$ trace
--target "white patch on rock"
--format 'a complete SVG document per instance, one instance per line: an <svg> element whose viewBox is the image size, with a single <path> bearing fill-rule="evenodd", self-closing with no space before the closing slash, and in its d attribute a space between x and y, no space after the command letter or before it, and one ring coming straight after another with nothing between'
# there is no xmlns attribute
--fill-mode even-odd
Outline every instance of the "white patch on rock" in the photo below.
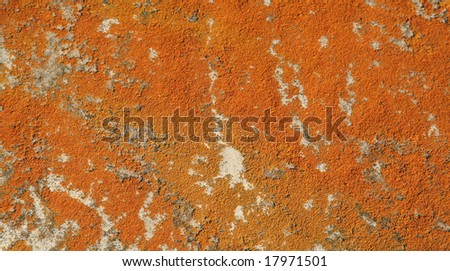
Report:
<svg viewBox="0 0 450 271"><path fill-rule="evenodd" d="M102 22L98 29L98 31L105 33L105 34L109 32L110 28L114 25L118 25L119 24L119 20L115 18L110 18L112 19L107 19Z"/></svg>
<svg viewBox="0 0 450 271"><path fill-rule="evenodd" d="M346 84L347 88L348 87L354 84L355 82L355 81L352 75L352 71L350 70L347 72L346 81L347 86Z"/></svg>
<svg viewBox="0 0 450 271"><path fill-rule="evenodd" d="M394 44L398 46L403 51L407 51L412 52L412 50L409 46L404 39L399 40L399 39L394 38L390 38L389 41Z"/></svg>
<svg viewBox="0 0 450 271"><path fill-rule="evenodd" d="M212 89L213 91L215 81L218 79L218 73L213 69L213 65L211 63L209 66L210 73L208 75L211 81L209 88L209 91L212 92ZM215 100L214 99L213 104L215 104Z"/></svg>
<svg viewBox="0 0 450 271"><path fill-rule="evenodd" d="M353 25L353 32L359 36L361 36L360 29L361 31L363 27L360 23L354 22Z"/></svg>
<svg viewBox="0 0 450 271"><path fill-rule="evenodd" d="M12 69L13 65L13 60L15 59L5 47L4 48L3 41L3 37L0 37L0 38L2 41L0 44L0 63L10 70Z"/></svg>
<svg viewBox="0 0 450 271"><path fill-rule="evenodd" d="M412 31L410 22L404 22L406 23L402 23L402 25L400 27L402 33L402 37L405 38L412 38L414 36L414 32Z"/></svg>
<svg viewBox="0 0 450 271"><path fill-rule="evenodd" d="M116 231L114 228L114 224L111 220L109 216L104 212L104 207L100 206L92 199L90 195L85 196L84 192L76 189L69 189L60 184L65 181L64 177L60 175L50 174L44 179L45 185L49 188L51 192L59 192L67 194L70 197L78 201L84 205L96 211L98 216L101 218L102 222L101 227L102 231L102 235L99 241L94 247L90 247L89 249L105 250L109 250L113 249L118 250L123 250L123 246L119 240L115 240L114 236Z"/></svg>
<svg viewBox="0 0 450 271"><path fill-rule="evenodd" d="M307 108L308 104L308 100L306 95L305 95L303 86L297 76L300 70L299 65L286 60L275 51L275 46L279 44L280 40L273 40L270 48L269 49L269 53L280 61L280 65L277 65L274 72L274 76L279 85L278 89L277 89L281 96L282 105L286 105L297 99L299 100L303 108ZM290 88L289 83L283 82L283 75L284 71L283 70L282 65L286 65L294 71L294 77L291 82L292 87L298 88L298 93L293 95L290 98L287 91Z"/></svg>
<svg viewBox="0 0 450 271"><path fill-rule="evenodd" d="M311 199L309 200L303 204L303 207L307 210L311 210L313 207L313 201L314 203L313 199Z"/></svg>
<svg viewBox="0 0 450 271"><path fill-rule="evenodd" d="M244 215L243 208L242 206L237 206L234 212L234 214L236 221L244 221L242 222L247 223L247 220L246 220Z"/></svg>
<svg viewBox="0 0 450 271"><path fill-rule="evenodd" d="M338 230L335 231L333 225L329 225L325 227L325 234L327 234L327 239L334 240L335 240L342 237L341 232Z"/></svg>
<svg viewBox="0 0 450 271"><path fill-rule="evenodd" d="M327 199L327 204L326 213L328 216L330 212L330 208L333 207L333 201L335 200L335 196L332 194L328 194Z"/></svg>
<svg viewBox="0 0 450 271"><path fill-rule="evenodd" d="M75 22L76 20L76 19L73 13L74 13L74 8L72 6L66 5L65 5L61 3L60 6L62 13L62 18L70 22Z"/></svg>
<svg viewBox="0 0 450 271"><path fill-rule="evenodd" d="M273 208L274 207L274 203L272 201L265 199L264 200L261 196L257 196L256 199L256 207L262 210L263 213L267 215L269 214L269 208Z"/></svg>
<svg viewBox="0 0 450 271"><path fill-rule="evenodd" d="M203 175L194 170L195 169L189 168L188 170L188 174L191 176L198 176L202 177Z"/></svg>
<svg viewBox="0 0 450 271"><path fill-rule="evenodd" d="M350 97L350 98L346 100L342 98L339 98L339 106L343 112L344 112L348 115L346 116L352 116L353 106L356 101L354 97Z"/></svg>
<svg viewBox="0 0 450 271"><path fill-rule="evenodd" d="M380 67L380 62L378 61L372 61L371 64L371 66L378 67L376 68Z"/></svg>
<svg viewBox="0 0 450 271"><path fill-rule="evenodd" d="M314 251L325 251L325 248L319 243L318 243L314 245L313 250Z"/></svg>
<svg viewBox="0 0 450 271"><path fill-rule="evenodd" d="M259 244L257 245L255 245L254 248L255 250L260 251L264 251L265 249L265 247L263 245Z"/></svg>
<svg viewBox="0 0 450 271"><path fill-rule="evenodd" d="M385 183L384 182L382 171L383 165L380 161L376 161L372 166L372 168L369 172L369 174L370 178L377 182L381 183Z"/></svg>
<svg viewBox="0 0 450 271"><path fill-rule="evenodd" d="M434 124L432 124L429 129L428 131L428 135L429 137L433 136L438 137L440 136L440 133L438 127Z"/></svg>
<svg viewBox="0 0 450 271"><path fill-rule="evenodd" d="M321 172L326 172L328 169L328 167L326 163L319 163L321 164L317 165L316 169L320 171Z"/></svg>
<svg viewBox="0 0 450 271"><path fill-rule="evenodd" d="M438 227L439 227L443 230L447 232L450 232L450 226L445 224L441 221L437 221L436 224Z"/></svg>
<svg viewBox="0 0 450 271"><path fill-rule="evenodd" d="M377 224L376 221L371 218L366 214L362 214L364 215L361 215L361 218L370 226L374 228L378 225Z"/></svg>
<svg viewBox="0 0 450 271"><path fill-rule="evenodd" d="M148 51L150 61L154 62L159 56L158 52L154 49L153 48L149 48Z"/></svg>
<svg viewBox="0 0 450 271"><path fill-rule="evenodd" d="M371 47L375 50L380 50L380 43L376 41L372 41L371 43Z"/></svg>
<svg viewBox="0 0 450 271"><path fill-rule="evenodd" d="M219 164L220 171L218 176L215 178L221 178L230 177L230 188L234 188L238 184L242 184L245 190L251 190L255 187L247 181L244 176L246 169L243 164L244 158L241 153L237 150L230 146L225 146L220 153L220 156L222 156L222 159Z"/></svg>
<svg viewBox="0 0 450 271"><path fill-rule="evenodd" d="M55 226L53 220L49 217L50 211L46 206L45 207L36 192L36 188L32 186L29 190L31 198L33 199L33 214L36 219L32 226L26 219L23 224L18 226L11 222L7 223L0 221L0 227L2 234L0 234L0 250L9 250L18 241L23 240L32 250L45 251L61 249L59 246L63 244L64 240L71 235L76 235L80 228L78 224L74 221L65 221L61 226Z"/></svg>
<svg viewBox="0 0 450 271"><path fill-rule="evenodd" d="M364 156L368 155L370 152L370 144L365 141L360 141L359 144L361 156L357 158L356 159L358 163L361 163Z"/></svg>
<svg viewBox="0 0 450 271"><path fill-rule="evenodd" d="M286 92L289 88L289 84L284 82L282 76L284 72L281 66L277 66L275 70L275 74L274 76L279 85L278 92L280 93L281 97L282 104L285 105L290 104L293 100L298 99L300 102L303 108L307 108L308 103L308 99L304 93L304 89L299 80L296 79L292 80L291 84L299 90L298 94L293 95L289 98L287 92Z"/></svg>
<svg viewBox="0 0 450 271"><path fill-rule="evenodd" d="M144 227L145 225L146 232L144 236L146 240L149 240L153 238L155 232L158 225L159 224L166 219L166 215L164 214L158 214L153 217L155 218L150 218L150 212L146 209L148 209L153 200L153 196L154 196L152 192L148 193L147 198L144 202L143 206L140 209L138 214L140 219L144 222Z"/></svg>
<svg viewBox="0 0 450 271"><path fill-rule="evenodd" d="M322 48L326 48L328 45L328 38L326 36L322 36L319 40L320 46Z"/></svg>
<svg viewBox="0 0 450 271"><path fill-rule="evenodd" d="M60 155L57 160L59 161L57 162L65 163L69 161L70 160L70 156L67 156L69 155L63 153L63 154Z"/></svg>
<svg viewBox="0 0 450 271"><path fill-rule="evenodd" d="M339 98L339 106L343 112L345 112L348 117L348 118L345 119L346 124L349 126L351 125L351 122L349 118L352 115L353 107L356 101L355 96L356 96L354 91L349 90L349 87L353 85L355 81L352 74L352 70L351 70L353 66L354 65L350 64L350 69L347 73L346 78L346 90L350 97L347 100L342 98Z"/></svg>
<svg viewBox="0 0 450 271"><path fill-rule="evenodd" d="M201 163L206 163L204 164L208 163L208 157L206 156L194 155L192 163L194 165Z"/></svg>
<svg viewBox="0 0 450 271"><path fill-rule="evenodd" d="M371 7L375 7L376 5L376 4L375 0L365 0L365 3Z"/></svg>
<svg viewBox="0 0 450 271"><path fill-rule="evenodd" d="M195 183L201 187L205 188L205 193L209 196L213 194L213 190L214 190L212 186L210 186L208 182L204 181L198 181Z"/></svg>

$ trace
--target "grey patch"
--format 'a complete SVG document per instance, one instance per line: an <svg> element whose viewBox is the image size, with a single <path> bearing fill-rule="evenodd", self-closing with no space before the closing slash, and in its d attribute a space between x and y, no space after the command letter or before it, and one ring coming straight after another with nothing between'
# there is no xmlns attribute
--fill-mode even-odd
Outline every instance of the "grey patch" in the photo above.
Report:
<svg viewBox="0 0 450 271"><path fill-rule="evenodd" d="M274 168L269 170L264 170L263 176L266 178L271 179L278 179L282 178L285 173L286 172L278 168Z"/></svg>
<svg viewBox="0 0 450 271"><path fill-rule="evenodd" d="M371 43L371 47L375 50L380 50L380 43L376 41L372 41Z"/></svg>
<svg viewBox="0 0 450 271"><path fill-rule="evenodd" d="M50 89L54 87L58 87L58 79L72 70L72 67L69 65L64 65L57 60L64 55L64 51L66 50L65 45L59 44L60 40L55 33L48 33L47 36L48 45L48 49L45 50L45 54L47 58L46 63L44 68L38 68L33 71L34 85L40 90L41 94L46 93Z"/></svg>
<svg viewBox="0 0 450 271"><path fill-rule="evenodd" d="M398 46L402 51L413 52L413 51L406 42L403 38L399 40L399 39L394 38L390 38L389 41L394 44Z"/></svg>
<svg viewBox="0 0 450 271"><path fill-rule="evenodd" d="M195 211L195 209L190 202L186 202L186 200L175 195L178 198L172 203L174 206L172 216L173 214L173 225L177 228L183 228L186 232L187 246L195 250L199 249L200 245L196 239L196 237L203 229L200 223L196 223L193 219Z"/></svg>
<svg viewBox="0 0 450 271"><path fill-rule="evenodd" d="M16 161L17 161L17 157L12 153L4 149L2 145L0 145L0 161L4 166L0 167L0 186L7 184L7 183L12 177L14 173L14 169L13 166Z"/></svg>
<svg viewBox="0 0 450 271"><path fill-rule="evenodd" d="M189 22L197 22L199 18L198 16L198 12L196 9L188 19Z"/></svg>
<svg viewBox="0 0 450 271"><path fill-rule="evenodd" d="M450 226L449 226L445 224L441 221L438 221L436 224L438 227L447 232L450 232Z"/></svg>
<svg viewBox="0 0 450 271"><path fill-rule="evenodd" d="M365 221L367 225L373 228L375 228L377 225L376 219L371 217L369 214L370 213L365 212L361 212L360 215L361 218Z"/></svg>
<svg viewBox="0 0 450 271"><path fill-rule="evenodd" d="M413 31L411 30L411 26L409 22L404 22L406 23L402 23L401 28L400 26L402 33L402 37L405 38L412 38L414 35Z"/></svg>
<svg viewBox="0 0 450 271"><path fill-rule="evenodd" d="M432 5L432 10L431 14L426 12L425 11L425 7L423 3L419 0L412 0L412 2L415 6L416 12L417 15L427 20L437 19L439 18L441 22L447 24L448 22L446 16L447 9L441 9L441 8L440 4L441 0L429 0L429 1Z"/></svg>
<svg viewBox="0 0 450 271"><path fill-rule="evenodd" d="M116 173L117 175L122 181L133 178L139 178L139 175L134 171L129 170L124 168L120 168Z"/></svg>
<svg viewBox="0 0 450 271"><path fill-rule="evenodd" d="M365 3L371 7L375 7L376 5L376 4L375 0L365 0Z"/></svg>
<svg viewBox="0 0 450 271"><path fill-rule="evenodd" d="M366 179L372 183L384 183L383 177L382 174L382 169L386 168L385 164L382 163L378 161L377 162L373 164L372 168L366 169L363 172L364 175Z"/></svg>
<svg viewBox="0 0 450 271"><path fill-rule="evenodd" d="M297 168L296 165L295 165L291 163L284 163L284 165L283 163L284 167L290 170L295 170Z"/></svg>
<svg viewBox="0 0 450 271"><path fill-rule="evenodd" d="M84 118L85 120L89 120L96 116L94 115L96 114L91 113L84 109L83 110L82 102L81 100L76 98L72 95L71 95L67 97L65 102L63 102L60 106L61 109L66 110L73 113L78 116Z"/></svg>

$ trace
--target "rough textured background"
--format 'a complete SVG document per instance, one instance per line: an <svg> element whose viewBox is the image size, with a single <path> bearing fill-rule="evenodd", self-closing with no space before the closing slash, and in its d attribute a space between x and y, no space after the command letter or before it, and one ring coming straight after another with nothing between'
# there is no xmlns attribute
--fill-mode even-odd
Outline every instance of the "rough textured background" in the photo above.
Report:
<svg viewBox="0 0 450 271"><path fill-rule="evenodd" d="M5 250L105 250L139 249L144 250L176 249L181 250L303 250L316 249L339 250L450 250L449 113L449 27L446 14L450 2L437 0L387 1L381 0L349 1L345 4L317 1L238 1L191 1L187 3L160 0L129 3L106 1L102 3L44 3L28 4L6 1L1 5L0 86L0 166L0 249ZM123 108L128 106L134 116L165 116L178 107L184 115L192 107L203 117L258 116L268 107L278 116L323 116L325 106L332 106L336 113L347 116L343 129L349 141L273 143L262 140L248 145L235 141L229 143L179 142L108 143L101 140L105 133L101 125L103 118L120 115Z"/></svg>

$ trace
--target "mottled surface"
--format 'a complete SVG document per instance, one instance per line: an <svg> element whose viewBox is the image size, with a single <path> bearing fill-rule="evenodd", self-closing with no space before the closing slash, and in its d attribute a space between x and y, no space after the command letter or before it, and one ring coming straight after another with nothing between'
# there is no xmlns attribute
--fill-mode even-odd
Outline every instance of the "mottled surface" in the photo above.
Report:
<svg viewBox="0 0 450 271"><path fill-rule="evenodd" d="M184 3L164 0L124 3L117 1L75 4L17 4L15 0L1 5L0 72L0 250L122 250L129 249L152 250L310 250L450 250L449 113L449 47L450 33L446 16L449 2L436 0L390 1L377 0L349 1L345 4L320 1L253 1L237 3L215 0ZM121 116L122 108L130 108L132 116L169 116L178 107L184 116L192 107L201 117L259 116L269 107L275 116L291 116L295 119L324 115L326 105L333 107L336 114L348 117L341 127L348 140L286 143L280 139L275 143L260 139L257 143L227 142L177 142L170 137L164 142L107 143L101 140L105 133L101 120L110 116ZM289 129L301 129L301 121L296 121ZM246 132L235 130L237 136Z"/></svg>

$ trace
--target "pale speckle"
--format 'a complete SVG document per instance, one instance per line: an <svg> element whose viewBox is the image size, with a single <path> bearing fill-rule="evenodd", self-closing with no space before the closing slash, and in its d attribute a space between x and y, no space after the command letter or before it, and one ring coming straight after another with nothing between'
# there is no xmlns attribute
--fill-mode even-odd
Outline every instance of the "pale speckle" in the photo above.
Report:
<svg viewBox="0 0 450 271"><path fill-rule="evenodd" d="M404 22L406 23L402 23L402 25L400 27L402 33L402 37L405 38L412 38L414 36L414 32L411 30L411 26L410 22Z"/></svg>
<svg viewBox="0 0 450 271"><path fill-rule="evenodd" d="M380 50L380 43L376 41L372 41L371 43L371 47L375 50Z"/></svg>
<svg viewBox="0 0 450 271"><path fill-rule="evenodd" d="M244 221L242 222L247 223L247 220L246 220L244 215L243 208L242 206L237 206L234 212L234 214L236 221Z"/></svg>
<svg viewBox="0 0 450 271"><path fill-rule="evenodd" d="M373 61L372 60L371 65L378 68L379 66L380 68L380 63L377 61Z"/></svg>
<svg viewBox="0 0 450 271"><path fill-rule="evenodd" d="M69 161L70 160L70 156L67 156L69 155L63 153L63 154L60 155L57 160L59 161L57 162L65 163Z"/></svg>
<svg viewBox="0 0 450 271"><path fill-rule="evenodd" d="M319 40L320 46L322 48L326 48L328 45L328 38L326 36L322 36Z"/></svg>
<svg viewBox="0 0 450 271"><path fill-rule="evenodd" d="M342 98L339 98L339 106L343 112L344 112L348 115L346 116L352 116L353 106L356 101L352 96L350 99L346 100Z"/></svg>
<svg viewBox="0 0 450 271"><path fill-rule="evenodd" d="M73 14L74 10L74 8L70 6L62 4L60 4L60 6L62 13L62 17L63 19L71 22L75 22L76 20Z"/></svg>
<svg viewBox="0 0 450 271"><path fill-rule="evenodd" d="M14 58L7 49L3 46L3 42L1 42L0 45L0 63L10 70L11 70L13 66L13 62Z"/></svg>
<svg viewBox="0 0 450 271"><path fill-rule="evenodd" d="M389 41L394 44L398 46L403 51L413 52L412 51L412 50L403 38L401 40L394 38L390 38Z"/></svg>
<svg viewBox="0 0 450 271"><path fill-rule="evenodd" d="M365 0L365 3L371 7L375 7L376 5L376 4L375 0Z"/></svg>
<svg viewBox="0 0 450 271"><path fill-rule="evenodd" d="M304 88L297 76L300 70L299 65L285 60L282 56L279 55L275 49L275 46L279 44L281 40L272 40L272 44L269 49L269 53L280 61L280 65L277 65L274 72L274 76L279 85L278 89L277 89L281 96L282 105L286 105L297 99L301 102L302 107L306 109L308 105L308 100L306 94L305 96ZM294 71L295 75L291 82L292 86L298 89L298 93L293 95L290 98L286 90L289 90L289 83L283 81L283 77L284 71L281 65L286 65Z"/></svg>
<svg viewBox="0 0 450 271"><path fill-rule="evenodd" d="M429 137L433 136L438 137L440 136L440 133L438 127L434 124L432 124L429 129L428 131L428 135Z"/></svg>
<svg viewBox="0 0 450 271"><path fill-rule="evenodd" d="M256 207L260 208L265 215L269 214L269 208L270 208L274 207L274 203L272 201L265 199L264 200L261 196L257 196L256 199Z"/></svg>
<svg viewBox="0 0 450 271"><path fill-rule="evenodd" d="M327 234L327 238L331 240L335 240L342 237L342 236L339 230L334 230L334 226L333 225L329 225L325 227L325 234Z"/></svg>
<svg viewBox="0 0 450 271"><path fill-rule="evenodd" d="M112 19L107 19L103 21L101 25L99 26L98 31L105 33L108 33L110 29L113 25L117 25L119 24L119 20L115 18L110 18Z"/></svg>
<svg viewBox="0 0 450 271"><path fill-rule="evenodd" d="M327 203L326 214L329 215L330 213L330 208L333 207L333 203L335 199L335 196L332 194L328 194L327 199Z"/></svg>
<svg viewBox="0 0 450 271"><path fill-rule="evenodd" d="M255 250L260 251L264 251L265 249L265 247L264 246L259 244L260 245L255 245L254 248Z"/></svg>
<svg viewBox="0 0 450 271"><path fill-rule="evenodd" d="M309 200L303 204L303 207L307 210L311 210L313 207L313 201L314 203L313 199L311 199Z"/></svg>
<svg viewBox="0 0 450 271"><path fill-rule="evenodd" d="M122 250L123 246L118 240L114 240L113 236L116 231L114 228L114 223L110 219L110 218L104 211L104 207L97 205L90 195L86 196L82 191L75 189L69 189L60 184L65 181L64 177L59 175L51 174L44 179L46 185L50 190L52 192L60 192L65 193L72 198L77 200L86 206L96 211L97 215L100 217L102 222L101 227L103 233L100 239L97 244L89 249L106 250L113 248L117 250Z"/></svg>
<svg viewBox="0 0 450 271"><path fill-rule="evenodd" d="M347 87L348 87L354 84L355 82L354 78L353 77L352 72L350 69L347 73L346 80ZM351 65L350 67L352 67Z"/></svg>
<svg viewBox="0 0 450 271"><path fill-rule="evenodd" d="M153 219L150 216L150 212L147 210L149 206L152 203L154 194L151 192L147 194L147 198L144 203L142 207L140 209L138 214L140 219L143 221L145 226L146 232L144 236L146 240L148 240L152 239L156 230L157 225L161 223L161 222L165 220L166 216L162 214L156 214Z"/></svg>
<svg viewBox="0 0 450 271"><path fill-rule="evenodd" d="M361 31L363 27L360 23L354 22L353 25L353 32L359 36L361 36L360 29Z"/></svg>
<svg viewBox="0 0 450 271"><path fill-rule="evenodd" d="M205 193L209 196L213 194L213 187L209 185L209 183L205 181L198 181L195 183L201 187L205 188Z"/></svg>
<svg viewBox="0 0 450 271"><path fill-rule="evenodd" d="M200 176L202 177L203 175L194 170L195 169L189 168L188 170L188 174L191 176Z"/></svg>
<svg viewBox="0 0 450 271"><path fill-rule="evenodd" d="M316 243L318 244L315 244L312 250L315 251L325 251L325 249L320 243Z"/></svg>
<svg viewBox="0 0 450 271"><path fill-rule="evenodd" d="M363 158L370 153L370 144L365 141L360 141L359 144L361 156L356 159L358 163L361 163Z"/></svg>
<svg viewBox="0 0 450 271"><path fill-rule="evenodd" d="M194 155L192 163L194 165L202 163L206 164L207 162L208 164L208 157L206 156Z"/></svg>
<svg viewBox="0 0 450 271"><path fill-rule="evenodd" d="M447 232L450 232L450 226L443 223L444 222L439 221L435 224L443 230Z"/></svg>
<svg viewBox="0 0 450 271"><path fill-rule="evenodd" d="M377 225L376 221L371 218L366 214L362 214L361 217L368 225L374 228L377 226Z"/></svg>
<svg viewBox="0 0 450 271"><path fill-rule="evenodd" d="M304 89L299 80L296 79L292 80L292 86L296 87L299 91L298 94L288 97L288 95L286 92L289 88L289 84L284 82L282 76L284 72L282 68L278 65L275 70L275 76L274 76L279 85L279 86L278 90L281 96L281 100L283 105L286 105L290 103L294 100L297 99L300 101L303 108L307 108L308 103L308 99L304 93Z"/></svg>
<svg viewBox="0 0 450 271"><path fill-rule="evenodd" d="M148 51L150 61L154 62L159 56L158 52L154 49L153 48L149 48Z"/></svg>
<svg viewBox="0 0 450 271"><path fill-rule="evenodd" d="M321 164L317 165L316 169L320 171L321 172L326 172L328 169L328 167L326 163L319 163Z"/></svg>

